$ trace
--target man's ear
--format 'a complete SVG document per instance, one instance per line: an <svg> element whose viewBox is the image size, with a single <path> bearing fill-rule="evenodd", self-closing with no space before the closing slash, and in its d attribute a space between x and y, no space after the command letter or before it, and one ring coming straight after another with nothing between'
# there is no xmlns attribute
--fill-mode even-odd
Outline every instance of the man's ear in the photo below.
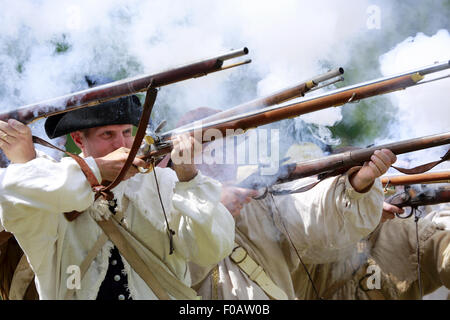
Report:
<svg viewBox="0 0 450 320"><path fill-rule="evenodd" d="M83 142L82 135L81 131L77 131L70 133L70 135L77 146L79 148L82 150L83 150L83 146L84 146Z"/></svg>

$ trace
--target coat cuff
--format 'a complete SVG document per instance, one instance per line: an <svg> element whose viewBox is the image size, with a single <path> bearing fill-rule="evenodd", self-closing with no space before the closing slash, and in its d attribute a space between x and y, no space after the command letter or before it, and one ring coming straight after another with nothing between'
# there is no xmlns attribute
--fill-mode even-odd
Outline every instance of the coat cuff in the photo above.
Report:
<svg viewBox="0 0 450 320"><path fill-rule="evenodd" d="M213 199L219 198L219 202L220 200L220 194L222 186L220 182L202 174L200 170L198 170L197 174L193 179L184 182L178 181L176 183L174 191L176 193L188 190L194 188L198 187L199 185L207 183L212 184L218 188L211 188L211 192L214 193L212 192L218 191L218 195L209 194Z"/></svg>
<svg viewBox="0 0 450 320"><path fill-rule="evenodd" d="M85 161L92 171L97 179L100 184L102 180L100 170L94 158L92 157L91 157L84 158Z"/></svg>
<svg viewBox="0 0 450 320"><path fill-rule="evenodd" d="M357 167L353 167L346 172L341 178L346 180L345 181L345 191L347 196L351 199L358 200L364 198L373 188L375 184L380 183L379 179L375 179L374 183L363 192L359 192L354 189L350 182L349 177L353 175L353 174L361 169L361 166L355 166Z"/></svg>

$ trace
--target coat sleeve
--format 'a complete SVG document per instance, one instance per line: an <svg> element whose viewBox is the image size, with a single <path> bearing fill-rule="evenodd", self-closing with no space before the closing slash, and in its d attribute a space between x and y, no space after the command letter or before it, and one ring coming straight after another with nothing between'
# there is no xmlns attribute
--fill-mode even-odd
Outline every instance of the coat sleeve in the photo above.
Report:
<svg viewBox="0 0 450 320"><path fill-rule="evenodd" d="M306 263L326 263L335 261L360 240L374 230L380 221L384 197L381 184L378 178L369 191L362 193L355 192L348 179L353 170L340 176L326 179L308 191L284 196L275 196L270 204L275 213L275 222L278 228L286 237L290 238Z"/></svg>
<svg viewBox="0 0 450 320"><path fill-rule="evenodd" d="M83 211L93 203L94 195L87 180L76 162L70 158L64 158L61 162L56 162L44 157L39 157L24 164L12 164L1 171L0 176L1 189L0 194L0 217L1 223L7 231L12 232L26 253L33 267L37 268L48 251L58 238L58 223L65 220L60 217L61 213L75 210ZM85 159L98 177L99 171L93 158Z"/></svg>
<svg viewBox="0 0 450 320"><path fill-rule="evenodd" d="M205 266L217 263L231 253L233 247L235 234L235 225L233 217L225 207L220 203L221 188L221 184L217 181L203 175L199 172L196 177L187 182L177 182L174 189L173 204L174 216L179 216L178 230L175 244L185 256L188 261L193 261L201 266Z"/></svg>

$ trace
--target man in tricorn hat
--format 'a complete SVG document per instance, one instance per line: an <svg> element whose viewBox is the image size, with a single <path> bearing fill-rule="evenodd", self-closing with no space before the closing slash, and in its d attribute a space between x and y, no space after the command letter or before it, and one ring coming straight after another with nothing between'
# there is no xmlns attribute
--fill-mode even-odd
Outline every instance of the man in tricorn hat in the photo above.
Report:
<svg viewBox="0 0 450 320"><path fill-rule="evenodd" d="M15 236L24 252L36 276L35 282L40 299L196 299L196 294L190 287L190 274L186 262L193 261L201 265L213 264L225 257L231 250L234 238L234 222L230 214L220 202L221 185L200 173L193 164L183 163L175 166L175 170L156 168L153 174L138 174L138 167L147 167L146 163L136 157L122 182L113 189L114 200L94 199L94 193L79 165L71 157L64 158L58 162L39 156L22 164L12 164L0 173L2 188L0 196L0 220L5 229ZM137 125L141 112L139 99L135 96L116 99L97 106L78 110L51 117L46 121L45 127L48 137L53 138L69 133L82 152L85 161L99 182L112 180L123 166L133 141L132 125ZM2 122L0 126L0 147L8 154L8 141L13 141L11 124ZM192 151L193 138L179 137L174 139L173 154ZM106 229L99 224L105 221L111 221L115 228L112 236L105 237ZM83 212L75 220L69 221L63 213L73 211ZM119 234L120 241L114 240L114 234ZM129 253L118 251L121 247ZM28 133L28 144L32 138Z"/></svg>

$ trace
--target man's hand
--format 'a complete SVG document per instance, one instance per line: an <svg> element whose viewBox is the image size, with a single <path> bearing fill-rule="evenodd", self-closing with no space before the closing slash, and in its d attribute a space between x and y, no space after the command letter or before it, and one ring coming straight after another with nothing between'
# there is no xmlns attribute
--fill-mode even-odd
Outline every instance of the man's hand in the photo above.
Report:
<svg viewBox="0 0 450 320"><path fill-rule="evenodd" d="M183 135L175 136L172 141L173 143L173 149L171 153L171 159L173 164L172 168L176 173L178 178L180 182L187 181L192 179L197 175L198 171L194 163L194 148L198 142L191 136L188 133Z"/></svg>
<svg viewBox="0 0 450 320"><path fill-rule="evenodd" d="M8 159L13 163L25 163L35 158L36 154L32 138L31 129L27 126L18 121L13 119L9 119L8 122L0 121L0 147L3 151Z"/></svg>
<svg viewBox="0 0 450 320"><path fill-rule="evenodd" d="M235 219L239 214L242 209L244 204L250 202L252 197L258 196L258 192L255 190L241 188L230 186L225 186L222 188L221 199L222 203L228 210L232 215Z"/></svg>
<svg viewBox="0 0 450 320"><path fill-rule="evenodd" d="M380 223L382 223L388 220L390 220L395 218L395 213L400 214L404 213L404 209L397 207L386 202L383 202L383 208L382 215Z"/></svg>
<svg viewBox="0 0 450 320"><path fill-rule="evenodd" d="M365 192L369 190L372 185L375 179L383 175L396 160L396 155L386 148L381 150L376 150L372 156L370 162L365 162L363 166L357 173L353 174L350 178L350 182L354 189L358 192Z"/></svg>
<svg viewBox="0 0 450 320"><path fill-rule="evenodd" d="M122 147L101 158L94 158L100 170L101 175L103 180L112 182L116 177L119 173L126 161L127 160L130 149ZM139 172L137 168L138 167L148 168L149 164L143 160L135 157L132 164L124 176L123 180L126 180L132 177Z"/></svg>

